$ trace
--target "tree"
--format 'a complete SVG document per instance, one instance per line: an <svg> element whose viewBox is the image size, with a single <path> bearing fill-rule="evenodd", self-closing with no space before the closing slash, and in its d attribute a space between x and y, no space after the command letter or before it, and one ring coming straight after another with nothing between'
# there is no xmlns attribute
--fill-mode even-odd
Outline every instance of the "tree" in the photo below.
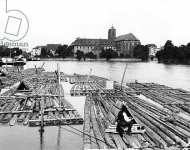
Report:
<svg viewBox="0 0 190 150"><path fill-rule="evenodd" d="M92 52L88 52L90 53L86 53L85 56L85 57L93 59L96 59L98 57Z"/></svg>
<svg viewBox="0 0 190 150"><path fill-rule="evenodd" d="M76 54L76 58L80 61L83 57L85 60L85 57L83 52L79 50L77 50Z"/></svg>
<svg viewBox="0 0 190 150"><path fill-rule="evenodd" d="M10 48L11 54L12 57L18 56L23 54L21 53L23 53L21 49L17 48L12 48L11 50Z"/></svg>
<svg viewBox="0 0 190 150"><path fill-rule="evenodd" d="M105 51L103 48L100 54L101 59L102 58L106 58L107 61L112 58L117 58L118 57L118 53L115 51L111 49L106 49Z"/></svg>
<svg viewBox="0 0 190 150"><path fill-rule="evenodd" d="M120 58L124 58L124 54L122 52L120 55Z"/></svg>
<svg viewBox="0 0 190 150"><path fill-rule="evenodd" d="M13 57L21 55L23 52L20 48L14 47L16 48L11 48L0 46L0 56L3 57L11 57L9 56Z"/></svg>
<svg viewBox="0 0 190 150"><path fill-rule="evenodd" d="M159 62L170 63L189 63L190 61L190 43L189 43L186 45L182 45L178 47L174 45L173 45L172 41L168 40L164 46L164 47L161 51L157 52L156 57L157 57Z"/></svg>
<svg viewBox="0 0 190 150"><path fill-rule="evenodd" d="M69 46L65 44L60 46L59 46L56 51L57 56L60 57L64 58L67 57L73 57L74 55L73 50L73 46Z"/></svg>
<svg viewBox="0 0 190 150"><path fill-rule="evenodd" d="M164 49L169 49L174 47L174 46L171 40L167 40L164 46Z"/></svg>
<svg viewBox="0 0 190 150"><path fill-rule="evenodd" d="M68 46L67 49L67 56L69 57L73 57L74 55L74 46Z"/></svg>
<svg viewBox="0 0 190 150"><path fill-rule="evenodd" d="M47 49L43 47L41 50L41 57L47 57L48 53L47 54Z"/></svg>
<svg viewBox="0 0 190 150"><path fill-rule="evenodd" d="M139 58L143 60L143 61L147 61L149 56L149 49L148 45L137 45L134 49L134 56L135 58Z"/></svg>

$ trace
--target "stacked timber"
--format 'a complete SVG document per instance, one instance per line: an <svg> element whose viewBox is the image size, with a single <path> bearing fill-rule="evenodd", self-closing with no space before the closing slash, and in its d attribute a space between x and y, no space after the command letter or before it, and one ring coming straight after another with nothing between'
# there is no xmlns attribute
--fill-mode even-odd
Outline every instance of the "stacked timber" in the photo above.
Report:
<svg viewBox="0 0 190 150"><path fill-rule="evenodd" d="M156 91L156 85L152 83L150 84L146 84L150 90L145 90L143 86L145 84L137 84L138 88L138 91L134 92L136 84L133 84L133 89L129 89L130 85L127 87L123 86L121 91L117 89L120 89L118 84L115 87L115 92L109 92L109 90L104 90L100 93L91 94L87 96L85 107L85 114L86 118L84 124L85 124L84 129L85 132L90 132L89 129L86 131L86 127L92 125L97 131L95 132L100 139L100 141L102 140L106 143L108 148L112 147L119 148L125 148L129 147L138 148L142 148L146 149L147 147L153 149L157 148L160 149L180 149L180 147L186 147L190 136L190 124L189 120L178 115L178 111L174 111L178 105L172 106L165 107L162 101L164 97L160 95ZM137 122L146 126L146 130L145 134L141 135L137 135L125 136L123 140L119 139L118 134L111 134L103 132L110 124L114 124L118 113L122 102L124 102ZM182 92L185 93L187 100L187 91L180 90L167 87L160 85L159 88L163 93L167 94L165 101L173 101L168 95L174 95L173 91L179 91L174 96L178 97L182 96ZM161 107L143 99L142 99L136 95L139 91L143 93L149 92L151 93L149 98L154 101L159 103L162 107ZM88 146L86 147L91 147L91 143L86 135ZM152 96L156 97L157 93L157 101ZM167 92L171 90L173 92ZM184 99L180 100L184 102ZM92 121L91 118L96 121ZM181 99L179 97L178 101ZM103 148L102 146L98 148ZM86 122L87 117L88 121ZM153 89L150 88L153 87Z"/></svg>
<svg viewBox="0 0 190 150"><path fill-rule="evenodd" d="M11 73L9 71L8 76L13 78L19 80L21 79L21 83L11 89L6 91L0 97L0 123L8 123L12 126L16 124L16 123L25 125L34 126L39 126L41 122L40 118L42 117L40 112L43 107L44 113L44 125L48 125L52 126L54 125L77 124L82 124L83 120L82 118L69 102L65 100L64 95L63 86L59 85L57 79L57 75L53 72L44 72L40 69L33 68L17 72L15 71ZM67 80L63 73L61 72L62 80Z"/></svg>
<svg viewBox="0 0 190 150"><path fill-rule="evenodd" d="M177 89L171 88L167 86L153 83L129 83L128 86L136 90L137 90L143 95L157 103L158 103L162 105L171 111L178 113L180 112L189 114L190 116L190 110L188 106L190 105L190 92L181 89Z"/></svg>
<svg viewBox="0 0 190 150"><path fill-rule="evenodd" d="M90 95L92 96L87 97L85 107L85 113L84 132L89 134L90 132L90 126L92 123L95 138L98 138L97 143L100 149L106 148L111 149L125 149L130 147L141 148L144 146L137 140L139 139L146 141L145 140L141 135L133 135L130 137L126 136L122 139L118 134L106 133L105 134L105 129L110 125L114 123L117 115L119 111L119 108L114 104L116 103L110 103L110 101L109 100L105 100L105 97L98 96L100 95L94 96ZM91 147L91 145L90 138L86 135L84 138L84 142L85 148L87 148Z"/></svg>
<svg viewBox="0 0 190 150"><path fill-rule="evenodd" d="M100 80L97 79L99 79L98 77L94 76L83 76L83 78L79 77L79 74L73 83L75 83L72 87L70 91L70 94L73 96L81 96L88 95L90 93L98 91L101 92L105 89L106 85L106 79L104 79L100 78ZM73 78L70 79L73 80Z"/></svg>

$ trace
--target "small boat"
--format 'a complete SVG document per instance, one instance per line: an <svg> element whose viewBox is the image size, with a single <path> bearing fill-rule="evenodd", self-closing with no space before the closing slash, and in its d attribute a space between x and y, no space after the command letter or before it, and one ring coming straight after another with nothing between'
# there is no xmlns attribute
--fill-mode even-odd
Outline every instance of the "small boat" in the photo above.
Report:
<svg viewBox="0 0 190 150"><path fill-rule="evenodd" d="M21 65L25 65L26 63L26 58L25 58L21 55L19 56L14 58L8 57L6 57L2 58L2 65L17 65L15 66Z"/></svg>
<svg viewBox="0 0 190 150"><path fill-rule="evenodd" d="M3 57L2 60L2 65L13 65L13 58L7 57Z"/></svg>
<svg viewBox="0 0 190 150"><path fill-rule="evenodd" d="M22 57L24 56L20 56L17 58L15 58L13 65L20 66L21 65L25 65L26 63L26 58Z"/></svg>

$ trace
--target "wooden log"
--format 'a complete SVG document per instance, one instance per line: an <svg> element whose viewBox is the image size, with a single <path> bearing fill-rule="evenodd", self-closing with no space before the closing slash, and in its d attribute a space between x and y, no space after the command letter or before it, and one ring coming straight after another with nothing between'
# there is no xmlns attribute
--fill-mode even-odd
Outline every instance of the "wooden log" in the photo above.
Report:
<svg viewBox="0 0 190 150"><path fill-rule="evenodd" d="M83 133L84 131L83 138L83 143L84 149L90 149L91 147L91 143L90 136L88 136L90 133L90 104L88 100L86 100L85 104L84 117L85 123L84 121Z"/></svg>
<svg viewBox="0 0 190 150"><path fill-rule="evenodd" d="M93 130L96 138L101 140L97 140L98 144L100 148L107 148L107 145L104 143L106 143L101 134L99 130L99 128L95 115L96 117L95 112L93 107L91 107L91 119L93 126Z"/></svg>

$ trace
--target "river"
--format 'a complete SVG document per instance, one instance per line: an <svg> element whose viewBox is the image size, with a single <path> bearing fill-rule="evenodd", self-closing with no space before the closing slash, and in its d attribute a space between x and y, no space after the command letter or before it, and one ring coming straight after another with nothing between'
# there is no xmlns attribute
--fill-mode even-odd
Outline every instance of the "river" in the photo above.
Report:
<svg viewBox="0 0 190 150"><path fill-rule="evenodd" d="M43 149L40 143L40 136L38 130L40 128L32 128L20 126L17 125L12 127L6 126L0 126L0 150L42 150L62 150L60 149L69 150L75 150L82 149L82 138L81 134L77 135L68 131L72 129L68 127L64 127L59 131L58 127L46 127L43 139ZM186 65L171 65L159 64L156 62L142 63L144 62L129 63L128 61L127 66L126 74L123 82L132 82L136 80L140 82L153 82L166 85L175 88L180 88L190 90L190 66ZM24 68L28 68L36 66L39 67L44 63L44 67L46 71L55 71L58 62L60 66L60 70L66 73L71 74L73 73L88 74L90 73L90 69L92 69L92 74L103 77L120 82L123 74L126 63L122 62L88 62L66 61L35 61L31 62L27 62ZM76 98L70 102L76 107L83 110L83 103L78 103ZM83 126L73 126L78 129L82 131Z"/></svg>
<svg viewBox="0 0 190 150"><path fill-rule="evenodd" d="M131 63L127 62L127 67L126 74L124 80L126 82L135 82L133 81L137 80L140 82L153 82L162 84L170 86L176 88L181 88L185 89L190 90L190 66L188 65L170 65L160 64L156 62L151 62L147 63L139 62ZM55 71L58 62L60 65L60 70L66 73L70 74L74 73L89 74L90 72L90 67L92 70L92 74L98 75L99 76L106 77L106 78L120 82L121 81L125 66L126 63L120 62L86 62L80 61L82 62L74 61L46 61L42 62L42 61L38 62L32 61L34 62L28 62L25 66L25 68L34 67L35 64L38 67L45 63L44 68L48 71Z"/></svg>

